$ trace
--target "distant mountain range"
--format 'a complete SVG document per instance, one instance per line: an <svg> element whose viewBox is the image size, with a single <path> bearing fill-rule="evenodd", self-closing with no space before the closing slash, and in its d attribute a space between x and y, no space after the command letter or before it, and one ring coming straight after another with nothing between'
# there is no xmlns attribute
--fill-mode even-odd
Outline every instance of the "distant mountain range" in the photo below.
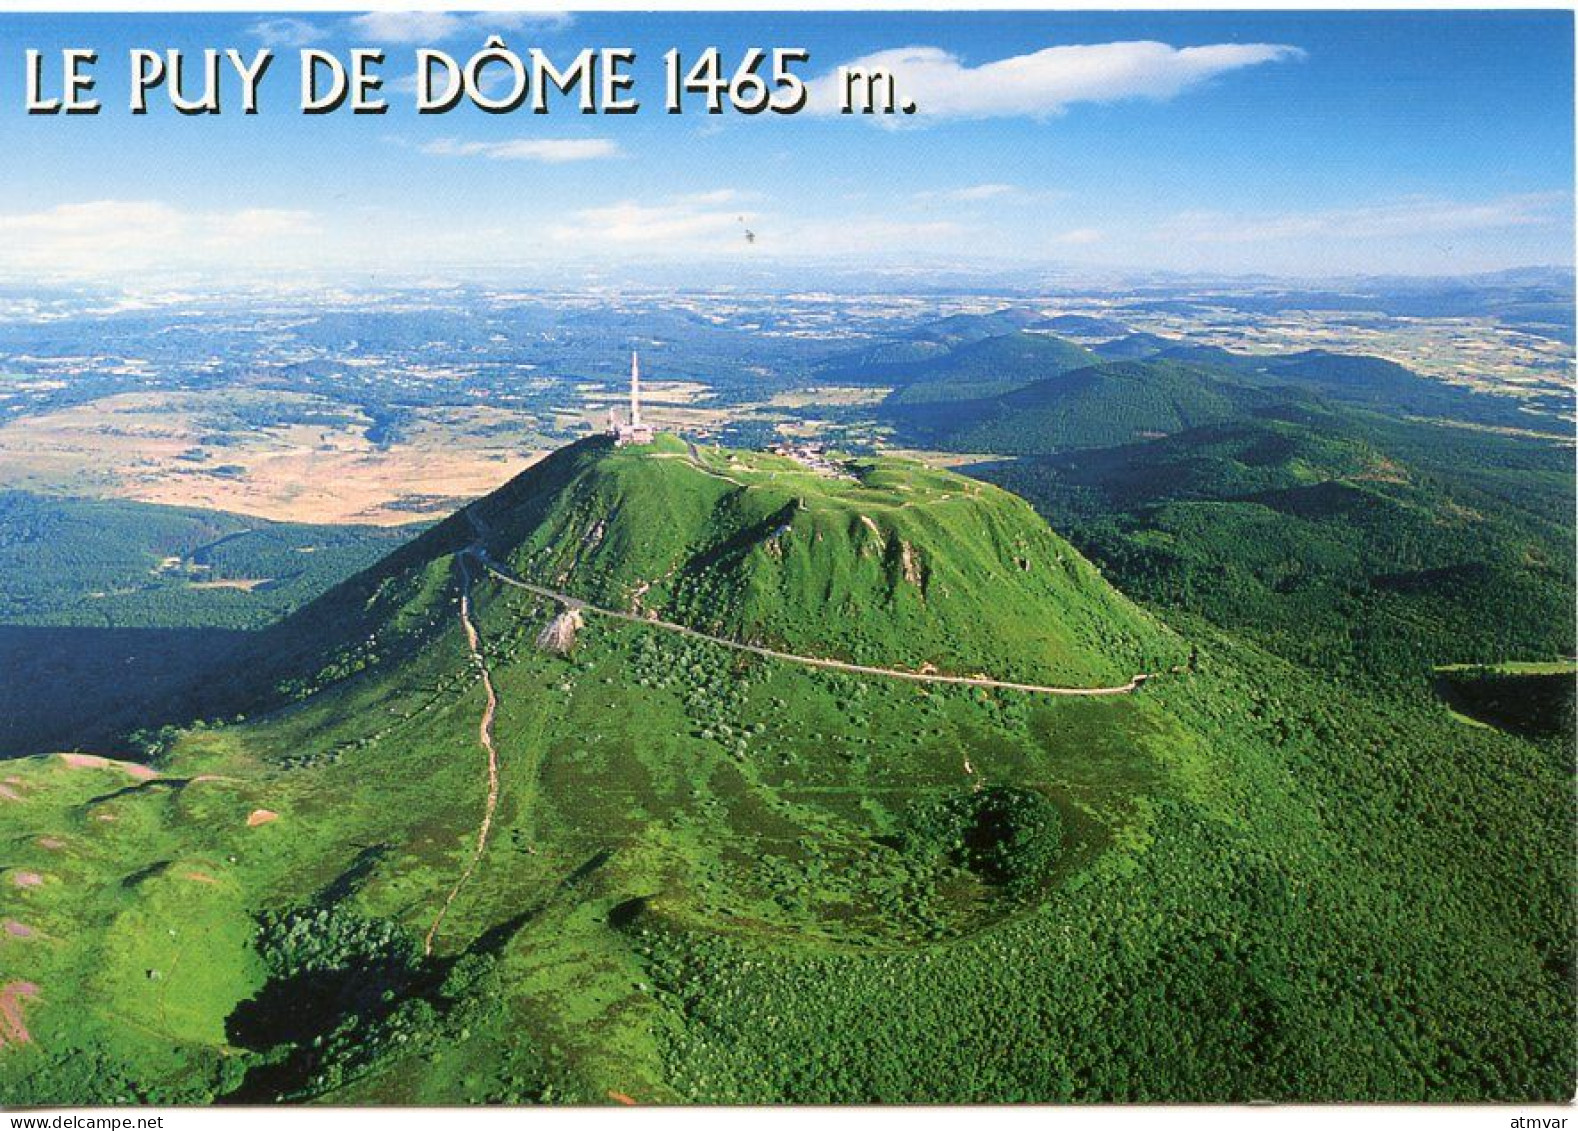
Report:
<svg viewBox="0 0 1578 1131"><path fill-rule="evenodd" d="M1564 435L1571 427L1560 414L1571 409L1552 396L1521 399L1471 390L1424 377L1385 359L1315 350L1285 355L1249 355L1142 334L1127 335L1086 348L1045 333L1023 331L968 339L947 347L931 341L924 358L901 360L903 344L850 359L848 374L895 385L882 410L906 443L954 450L1032 454L1123 443L1253 413L1284 411L1312 403Z"/></svg>

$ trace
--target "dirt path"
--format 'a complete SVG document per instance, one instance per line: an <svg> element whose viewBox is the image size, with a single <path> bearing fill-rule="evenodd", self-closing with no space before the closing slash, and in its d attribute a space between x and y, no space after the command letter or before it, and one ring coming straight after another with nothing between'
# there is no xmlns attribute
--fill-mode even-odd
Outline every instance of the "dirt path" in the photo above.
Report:
<svg viewBox="0 0 1578 1131"><path fill-rule="evenodd" d="M987 678L913 672L795 654L732 640L709 634L678 624L635 614L597 607L569 595L523 581L506 572L490 558L479 540L465 551L478 558L485 570L500 582L554 601L569 609L592 613L648 627L676 633L738 651L805 666L928 684L946 684L1062 696L1092 697L1130 694L1151 677L1145 673L1137 674L1126 684L1111 687L1083 688L1046 686Z"/></svg>
<svg viewBox="0 0 1578 1131"><path fill-rule="evenodd" d="M18 1046L30 1043L32 1039L25 1022L25 1004L39 996L38 988L34 983L23 981L12 981L0 987L0 1049L7 1045Z"/></svg>
<svg viewBox="0 0 1578 1131"><path fill-rule="evenodd" d="M478 739L487 756L488 787L482 818L471 858L447 896L424 939L424 955L431 955L436 936L452 904L479 864L487 845L500 793L500 777L497 751L493 739L493 727L498 701L490 672L482 652L480 635L473 619L470 598L472 579L463 554L456 558L462 577L462 589L459 614L472 660L479 671L486 696L486 704L479 724Z"/></svg>

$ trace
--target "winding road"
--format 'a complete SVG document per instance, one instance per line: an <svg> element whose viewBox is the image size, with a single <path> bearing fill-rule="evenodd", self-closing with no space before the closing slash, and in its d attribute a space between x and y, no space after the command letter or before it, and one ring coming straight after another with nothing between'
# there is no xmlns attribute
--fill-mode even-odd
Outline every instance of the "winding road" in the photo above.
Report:
<svg viewBox="0 0 1578 1131"><path fill-rule="evenodd" d="M468 509L467 513L478 533L478 540L462 552L475 557L489 574L502 583L556 602L566 608L682 635L737 651L803 666L929 684L954 685L1059 696L1084 697L1114 696L1132 693L1151 677L1148 673L1137 674L1123 685L1091 688L1059 687L976 677L913 672L790 653L706 633L683 625L633 613L599 607L565 593L523 581L491 559L482 541L483 529Z"/></svg>

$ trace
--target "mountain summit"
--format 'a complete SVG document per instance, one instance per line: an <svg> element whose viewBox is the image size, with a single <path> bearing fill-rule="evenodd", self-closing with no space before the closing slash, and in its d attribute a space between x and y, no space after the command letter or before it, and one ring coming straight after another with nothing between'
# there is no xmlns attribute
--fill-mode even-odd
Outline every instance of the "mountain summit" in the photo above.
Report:
<svg viewBox="0 0 1578 1131"><path fill-rule="evenodd" d="M675 623L730 640L863 664L1080 685L1122 682L1162 646L1162 631L1018 498L990 485L885 456L834 460L809 449L782 448L777 454L702 448L667 435L650 445L617 449L602 436L581 441L549 457L410 547L413 551L452 552L474 542L502 574L601 608ZM405 553L390 564L417 568Z"/></svg>

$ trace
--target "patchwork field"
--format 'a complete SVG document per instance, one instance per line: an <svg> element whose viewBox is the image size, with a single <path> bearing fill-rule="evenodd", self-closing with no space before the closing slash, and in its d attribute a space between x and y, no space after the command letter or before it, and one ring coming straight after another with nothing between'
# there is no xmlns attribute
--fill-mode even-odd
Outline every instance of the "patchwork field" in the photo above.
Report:
<svg viewBox="0 0 1578 1131"><path fill-rule="evenodd" d="M540 457L542 442L529 415L482 409L434 409L415 416L395 443L378 443L368 437L375 422L358 410L315 395L241 390L208 393L126 393L0 426L0 480L12 487L48 493L90 495L229 511L282 521L398 525L449 513L456 501L487 492Z"/></svg>

